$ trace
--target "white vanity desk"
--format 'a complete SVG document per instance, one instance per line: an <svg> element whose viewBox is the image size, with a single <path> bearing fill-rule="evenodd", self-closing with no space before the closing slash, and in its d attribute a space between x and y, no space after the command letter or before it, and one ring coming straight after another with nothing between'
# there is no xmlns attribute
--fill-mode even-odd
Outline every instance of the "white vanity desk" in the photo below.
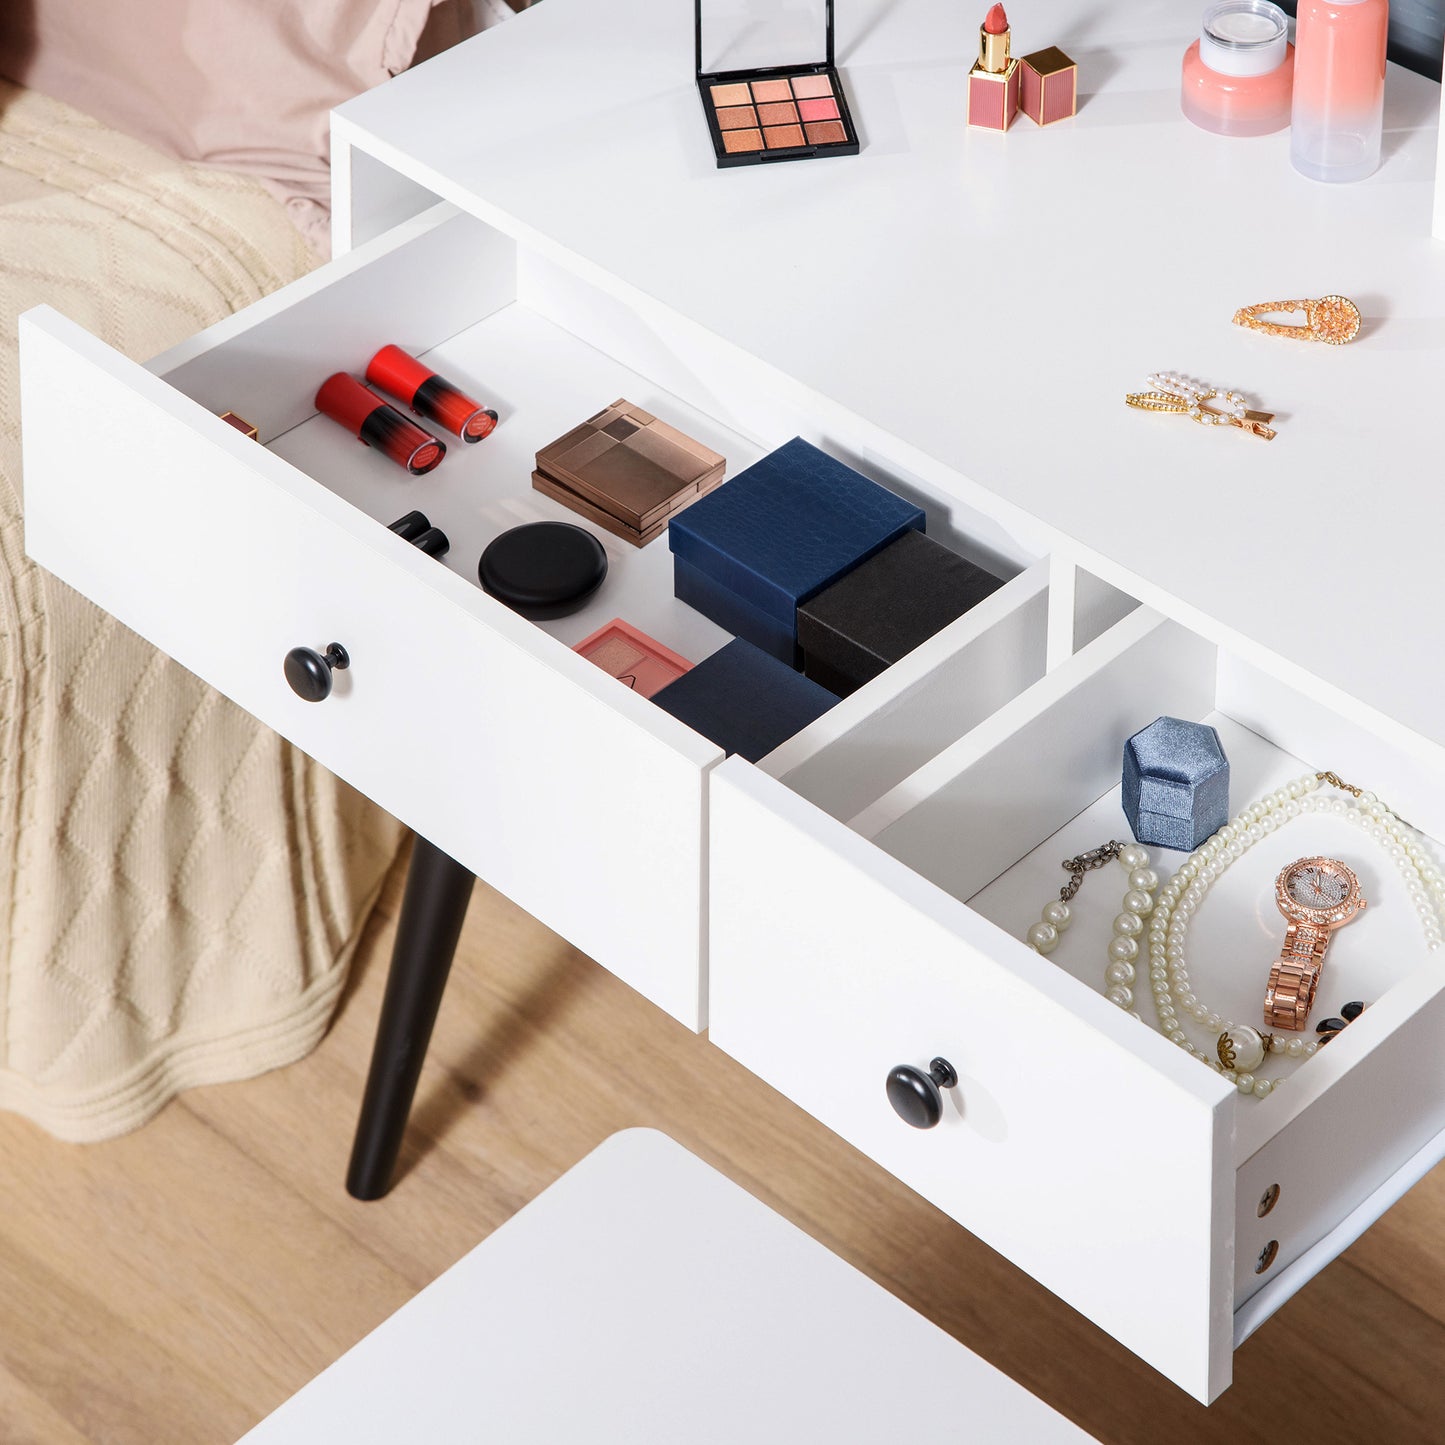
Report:
<svg viewBox="0 0 1445 1445"><path fill-rule="evenodd" d="M839 64L864 144L860 157L716 171L691 72L692 14L675 0L552 0L340 109L333 121L337 260L140 369L47 311L24 323L28 544L37 558L284 733L684 1021L695 1026L1203 1400L1228 1386L1233 1346L1445 1153L1445 968L1426 955L1398 874L1342 832L1375 905L1330 958L1326 1000L1369 999L1367 1014L1268 1100L1240 1099L1229 1085L1099 996L1114 877L1085 885L1077 931L1046 961L1014 941L1061 882L1057 860L1123 830L1116 800L1122 739L1162 712L1214 721L1232 758L1235 807L1308 770L1334 768L1445 838L1445 728L1428 636L1445 603L1435 520L1445 256L1429 238L1439 87L1391 68L1383 170L1362 186L1321 188L1289 170L1286 136L1228 142L1191 129L1177 112L1178 61L1198 22L1195 0L1011 6L1016 53L1057 43L1080 62L1080 115L1043 131L1021 117L1007 136L964 128L965 86L977 25L953 0L838 0ZM538 627L505 612L474 585L480 546L507 525L566 512L529 489L534 450L619 395L655 410L742 466L799 432L922 504L933 534L1011 574L1008 585L758 765L732 760L562 647L618 614L692 658L716 649L726 634L672 598L667 547L609 544L610 581L582 614ZM498 433L425 479L407 479L311 410L316 382L392 340L499 406ZM1280 861L1336 843L1329 820L1273 839L1214 889L1197 947L1259 967L1210 973L1211 1005L1247 1019L1283 933L1269 896ZM1121 399L1161 366L1237 389L1280 418L1274 443L1126 410ZM1367 319L1360 341L1342 350L1269 339L1228 324L1241 304L1334 291L1354 297ZM885 1072L939 1054L959 1069L938 1130L910 1131L887 1108ZM317 708L287 693L279 664L288 647L339 640L353 655L344 686ZM453 537L444 567L406 547L384 525L418 505ZM214 419L229 408L261 427L260 448ZM65 414L77 386L93 400L86 425Z"/></svg>

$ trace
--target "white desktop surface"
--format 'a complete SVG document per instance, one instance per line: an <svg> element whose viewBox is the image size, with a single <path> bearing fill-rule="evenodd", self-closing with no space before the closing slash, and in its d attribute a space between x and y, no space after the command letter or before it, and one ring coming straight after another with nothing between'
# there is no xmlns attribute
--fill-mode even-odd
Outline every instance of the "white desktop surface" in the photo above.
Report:
<svg viewBox="0 0 1445 1445"><path fill-rule="evenodd" d="M545 1442L552 1445L793 1445L802 1442L965 1441L972 1445L1086 1445L1092 1438L663 1134L635 1128L613 1136L248 1435L243 1445L369 1445Z"/></svg>
<svg viewBox="0 0 1445 1445"><path fill-rule="evenodd" d="M864 142L860 156L717 170L693 77L693 10L681 0L547 0L513 21L344 106L339 114L358 142L464 208L507 212L525 229L708 328L933 459L1077 541L1073 556L1186 619L1259 644L1438 742L1445 739L1433 668L1418 657L1445 602L1440 556L1441 357L1445 357L1445 248L1430 239L1439 86L1391 66L1382 169L1366 183L1331 188L1303 179L1288 166L1288 133L1248 140L1215 138L1184 122L1178 107L1180 57L1198 30L1201 0L1010 4L1015 54L1057 43L1079 62L1079 116L1042 130L1021 116L1006 136L965 127L966 83L982 14L951 0L837 0L838 65ZM1236 389L1279 416L1276 442L1126 409L1122 397L1161 367ZM1361 338L1343 349L1272 339L1230 325L1239 305L1332 292L1351 295L1367 318Z"/></svg>

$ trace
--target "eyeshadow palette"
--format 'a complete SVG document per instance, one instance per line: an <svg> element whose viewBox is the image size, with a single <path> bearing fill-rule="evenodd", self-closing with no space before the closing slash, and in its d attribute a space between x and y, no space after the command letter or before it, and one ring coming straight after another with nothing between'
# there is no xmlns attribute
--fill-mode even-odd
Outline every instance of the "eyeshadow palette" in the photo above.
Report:
<svg viewBox="0 0 1445 1445"><path fill-rule="evenodd" d="M695 0L697 44L696 77L719 168L755 163L859 154L858 138L834 64L833 3L827 0L825 15L825 60L815 64L759 67L706 73L703 68L702 0Z"/></svg>
<svg viewBox="0 0 1445 1445"><path fill-rule="evenodd" d="M836 74L827 68L786 75L754 75L744 79L703 78L700 84L719 166L826 155L857 155L859 145Z"/></svg>
<svg viewBox="0 0 1445 1445"><path fill-rule="evenodd" d="M533 487L632 544L642 546L661 534L670 517L721 483L725 468L725 458L642 409L621 398L537 453Z"/></svg>
<svg viewBox="0 0 1445 1445"><path fill-rule="evenodd" d="M690 662L620 618L615 618L574 647L575 651L644 697L649 698L691 669Z"/></svg>

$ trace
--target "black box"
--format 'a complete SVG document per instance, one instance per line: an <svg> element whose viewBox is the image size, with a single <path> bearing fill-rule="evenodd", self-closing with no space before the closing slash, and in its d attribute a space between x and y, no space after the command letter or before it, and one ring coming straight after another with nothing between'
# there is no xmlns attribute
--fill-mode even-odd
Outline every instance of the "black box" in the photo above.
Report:
<svg viewBox="0 0 1445 1445"><path fill-rule="evenodd" d="M803 653L803 673L840 697L852 693L1002 586L1002 580L971 563L921 532L911 530L797 608L798 640Z"/></svg>

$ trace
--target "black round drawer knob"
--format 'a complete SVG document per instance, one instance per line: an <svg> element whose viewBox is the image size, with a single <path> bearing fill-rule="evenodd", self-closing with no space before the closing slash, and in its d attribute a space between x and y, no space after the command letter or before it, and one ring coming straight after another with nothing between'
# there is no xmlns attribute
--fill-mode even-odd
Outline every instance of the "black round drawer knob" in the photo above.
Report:
<svg viewBox="0 0 1445 1445"><path fill-rule="evenodd" d="M892 1069L887 1076L886 1089L890 1104L901 1119L910 1126L921 1129L934 1127L941 1121L943 1107L942 1090L951 1088L959 1081L956 1071L944 1058L933 1058L928 1074L911 1065L900 1065Z"/></svg>
<svg viewBox="0 0 1445 1445"><path fill-rule="evenodd" d="M331 694L333 683L333 669L344 670L349 666L349 655L340 643L331 643L324 654L308 647L297 647L288 652L284 661L284 671L287 682L298 697L309 702L321 702Z"/></svg>

